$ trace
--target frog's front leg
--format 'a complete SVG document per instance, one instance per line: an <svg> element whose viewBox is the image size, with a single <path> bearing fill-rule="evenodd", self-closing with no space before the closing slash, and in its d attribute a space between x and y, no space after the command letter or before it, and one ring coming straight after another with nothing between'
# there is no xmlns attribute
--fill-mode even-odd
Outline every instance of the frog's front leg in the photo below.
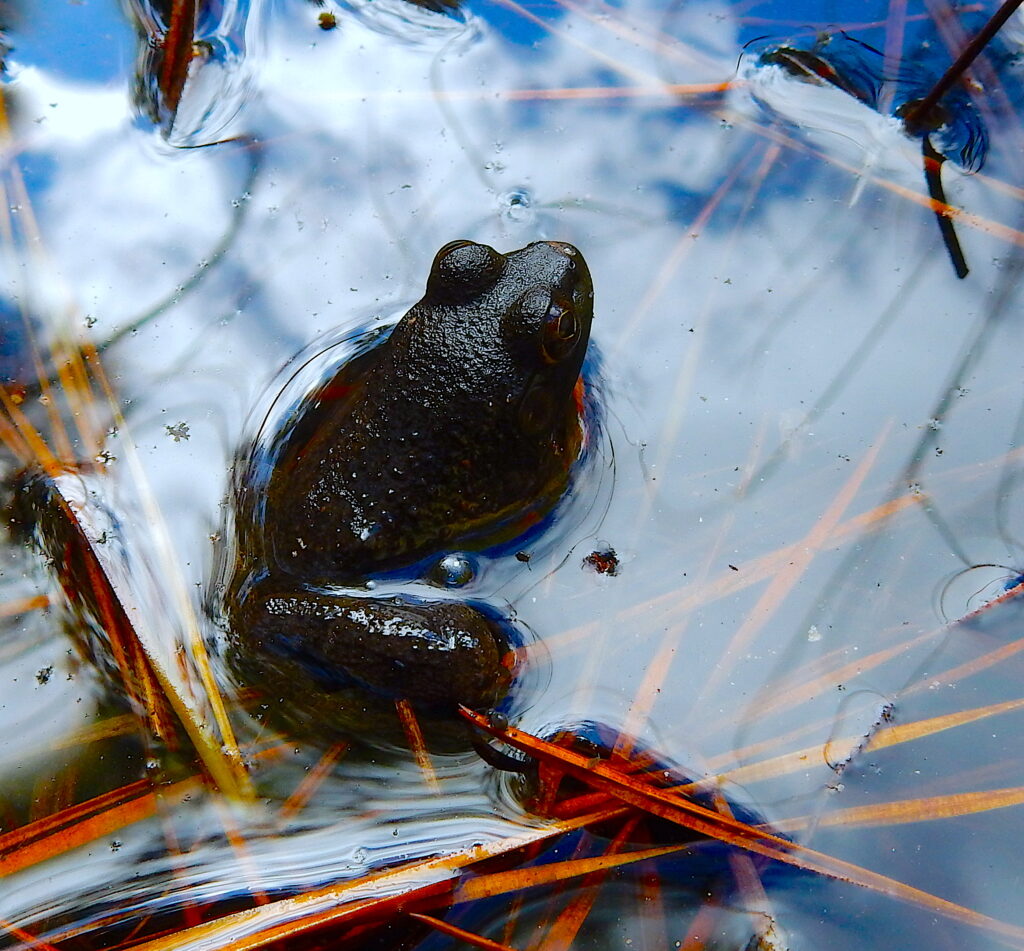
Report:
<svg viewBox="0 0 1024 951"><path fill-rule="evenodd" d="M453 717L460 702L474 708L491 707L505 695L511 682L512 652L502 622L465 602L389 597L369 597L327 594L273 583L271 578L250 590L234 619L235 639L254 684L267 691L267 673L275 672L275 693L289 695L270 699L303 707L319 692L329 709L330 695L359 695L370 707L403 699L427 717Z"/></svg>

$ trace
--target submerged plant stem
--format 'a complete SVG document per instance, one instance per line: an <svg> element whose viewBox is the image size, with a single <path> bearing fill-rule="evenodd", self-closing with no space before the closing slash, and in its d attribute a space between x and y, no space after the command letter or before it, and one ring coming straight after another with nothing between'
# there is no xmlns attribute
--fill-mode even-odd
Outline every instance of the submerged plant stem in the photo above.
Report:
<svg viewBox="0 0 1024 951"><path fill-rule="evenodd" d="M942 238L958 278L963 279L968 275L969 269L953 224L941 179L941 169L945 159L932 145L929 136L925 135L922 140L925 178L929 194L935 204L934 209Z"/></svg>
<svg viewBox="0 0 1024 951"><path fill-rule="evenodd" d="M909 111L904 118L908 125L930 114L940 100L962 76L985 47L989 43L1024 0L1006 0L1003 4L961 53L928 94Z"/></svg>

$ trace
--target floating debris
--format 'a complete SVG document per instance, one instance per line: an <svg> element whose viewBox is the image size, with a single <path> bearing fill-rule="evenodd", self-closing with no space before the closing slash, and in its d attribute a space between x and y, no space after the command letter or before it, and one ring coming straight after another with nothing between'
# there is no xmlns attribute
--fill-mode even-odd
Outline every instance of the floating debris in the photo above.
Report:
<svg viewBox="0 0 1024 951"><path fill-rule="evenodd" d="M752 42L745 56L755 64L745 70L749 79L759 70L772 68L797 81L835 88L873 111L896 120L905 136L920 140L925 179L941 235L958 278L965 278L969 270L953 225L955 210L948 204L941 180L942 163L950 161L967 173L979 171L989 150L986 126L965 88L946 82L930 60L935 55L931 44L922 44L918 52L896 68L887 67L884 53L843 31L819 34L807 48L794 42L774 43ZM768 84L752 82L752 98L772 113L800 125L799 116L788 115L784 97L773 94Z"/></svg>
<svg viewBox="0 0 1024 951"><path fill-rule="evenodd" d="M583 560L583 565L592 569L599 573L614 576L618 575L620 567L619 559L614 549L610 547L606 547L592 551Z"/></svg>
<svg viewBox="0 0 1024 951"><path fill-rule="evenodd" d="M251 85L247 68L246 38L257 32L247 23L250 11L249 3L222 4L201 0L127 0L127 7L134 20L139 40L136 68L135 102L140 114L159 128L172 145L194 147L218 142L249 96Z"/></svg>
<svg viewBox="0 0 1024 951"><path fill-rule="evenodd" d="M186 441L190 438L189 426L186 422L182 421L175 424L169 424L165 425L165 429L168 435L172 437L175 442Z"/></svg>

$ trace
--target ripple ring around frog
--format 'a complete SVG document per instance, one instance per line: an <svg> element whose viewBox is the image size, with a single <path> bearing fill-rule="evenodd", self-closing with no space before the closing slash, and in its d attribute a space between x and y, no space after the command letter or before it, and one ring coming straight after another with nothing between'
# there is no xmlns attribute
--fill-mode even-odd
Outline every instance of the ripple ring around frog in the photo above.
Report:
<svg viewBox="0 0 1024 951"><path fill-rule="evenodd" d="M379 580L417 579L451 552L475 552L510 543L546 517L565 493L583 441L578 387L593 315L593 286L587 265L577 248L562 242L538 242L505 255L474 241L453 241L436 254L423 296L380 343L352 358L302 401L274 436L273 464L263 485L239 484L235 500L235 556L228 568L225 603L233 666L241 682L257 689L286 723L312 739L351 734L374 741L396 736L395 700L407 700L422 720L435 724L450 721L458 704L490 708L506 694L515 674L517 631L494 607L477 601L374 595Z"/></svg>

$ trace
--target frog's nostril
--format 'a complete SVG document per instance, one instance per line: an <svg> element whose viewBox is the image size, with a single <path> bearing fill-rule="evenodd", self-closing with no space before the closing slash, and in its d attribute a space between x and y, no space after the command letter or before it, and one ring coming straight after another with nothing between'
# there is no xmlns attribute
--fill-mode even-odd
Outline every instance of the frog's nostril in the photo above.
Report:
<svg viewBox="0 0 1024 951"><path fill-rule="evenodd" d="M555 241L547 241L546 244L570 258L575 258L579 253L577 249L572 245L565 242Z"/></svg>

